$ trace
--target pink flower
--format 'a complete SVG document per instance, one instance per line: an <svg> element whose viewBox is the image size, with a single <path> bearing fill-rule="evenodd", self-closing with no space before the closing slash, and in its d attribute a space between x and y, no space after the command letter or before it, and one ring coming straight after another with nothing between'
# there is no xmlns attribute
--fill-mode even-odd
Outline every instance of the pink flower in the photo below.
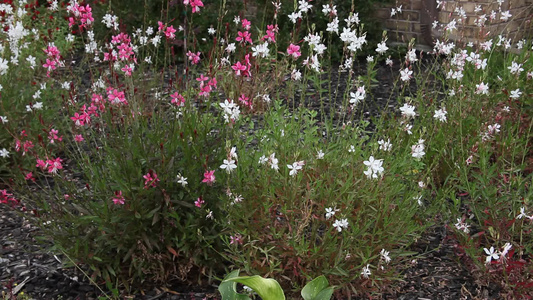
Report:
<svg viewBox="0 0 533 300"><path fill-rule="evenodd" d="M293 58L299 58L297 57L301 56L301 52L298 50L300 50L300 46L295 45L291 43L288 48L287 50L288 54L293 56Z"/></svg>
<svg viewBox="0 0 533 300"><path fill-rule="evenodd" d="M211 185L215 182L215 178L214 174L215 170L211 170L211 171L206 170L204 174L204 179L201 181L204 183L208 183L206 184Z"/></svg>
<svg viewBox="0 0 533 300"><path fill-rule="evenodd" d="M161 181L158 178L157 174L153 170L149 170L149 172L145 175L143 177L145 180L144 185L144 189L148 189L150 187L157 187L157 182Z"/></svg>
<svg viewBox="0 0 533 300"><path fill-rule="evenodd" d="M204 5L202 1L200 0L190 0L189 2L192 7L192 13L195 13L200 11L200 7L204 7Z"/></svg>
<svg viewBox="0 0 533 300"><path fill-rule="evenodd" d="M242 43L248 42L248 43L252 44L253 42L251 38L251 34L248 31L242 32L239 31L238 34L238 38L237 36L236 41L238 41Z"/></svg>
<svg viewBox="0 0 533 300"><path fill-rule="evenodd" d="M241 95L238 100L246 106L251 108L252 104L252 103L248 97L246 95L242 94Z"/></svg>
<svg viewBox="0 0 533 300"><path fill-rule="evenodd" d="M200 74L200 77L196 78L196 80L202 83L205 81L208 81L209 79L209 77L206 77L202 74Z"/></svg>
<svg viewBox="0 0 533 300"><path fill-rule="evenodd" d="M201 206L206 202L200 198L202 197L199 197L195 202L195 206L199 208L203 207Z"/></svg>
<svg viewBox="0 0 533 300"><path fill-rule="evenodd" d="M185 98L180 94L177 92L173 93L175 94L171 94L171 103L177 106L184 106L185 102Z"/></svg>
<svg viewBox="0 0 533 300"><path fill-rule="evenodd" d="M242 63L238 61L235 65L232 66L232 68L236 73L237 76L239 76L241 75L241 71L246 71L247 67L246 66L241 64Z"/></svg>
<svg viewBox="0 0 533 300"><path fill-rule="evenodd" d="M188 53L186 55L191 62L192 60L192 64L198 64L200 61L200 56L201 52L197 52L196 54L190 51L188 51Z"/></svg>
<svg viewBox="0 0 533 300"><path fill-rule="evenodd" d="M131 67L129 65L125 65L121 70L125 73L125 76L131 76L132 71L133 71Z"/></svg>
<svg viewBox="0 0 533 300"><path fill-rule="evenodd" d="M81 134L79 135L75 135L74 139L76 142L80 142L84 141L84 139L82 135Z"/></svg>
<svg viewBox="0 0 533 300"><path fill-rule="evenodd" d="M52 174L52 173L56 175L58 170L63 169L62 164L62 159L58 158L51 160L47 160L46 163L48 166L48 172ZM38 162L39 164L39 161Z"/></svg>
<svg viewBox="0 0 533 300"><path fill-rule="evenodd" d="M234 236L230 236L230 244L238 244L242 245L243 243L242 236L239 234L235 234Z"/></svg>
<svg viewBox="0 0 533 300"><path fill-rule="evenodd" d="M35 177L34 179L33 174L34 173L30 172L26 174L25 175L25 180L30 180L35 181Z"/></svg>
<svg viewBox="0 0 533 300"><path fill-rule="evenodd" d="M122 191L115 191L115 196L112 200L115 205L121 204L119 205L124 205L125 201L125 199L122 194Z"/></svg>
<svg viewBox="0 0 533 300"><path fill-rule="evenodd" d="M51 144L55 143L55 140L62 141L62 136L60 137L58 137L58 130L52 129L51 129L48 137L50 141Z"/></svg>
<svg viewBox="0 0 533 300"><path fill-rule="evenodd" d="M165 32L165 36L170 39L174 39L175 37L175 33L176 31L172 25L168 27L167 27Z"/></svg>
<svg viewBox="0 0 533 300"><path fill-rule="evenodd" d="M43 160L39 159L37 159L37 162L36 167L43 169L43 170L48 167L48 163Z"/></svg>
<svg viewBox="0 0 533 300"><path fill-rule="evenodd" d="M163 31L165 28L166 27L165 24L160 21L158 21L158 31Z"/></svg>
<svg viewBox="0 0 533 300"><path fill-rule="evenodd" d="M246 19L243 19L242 22L242 27L246 30L250 30L251 26L251 22Z"/></svg>

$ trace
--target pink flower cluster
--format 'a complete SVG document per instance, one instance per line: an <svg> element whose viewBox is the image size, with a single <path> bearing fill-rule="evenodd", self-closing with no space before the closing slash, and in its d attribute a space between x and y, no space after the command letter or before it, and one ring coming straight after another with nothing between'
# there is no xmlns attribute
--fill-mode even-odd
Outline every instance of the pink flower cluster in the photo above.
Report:
<svg viewBox="0 0 533 300"><path fill-rule="evenodd" d="M161 180L158 178L158 176L155 171L151 170L149 170L147 174L142 177L145 179L144 185L144 189L147 189L151 187L156 187L158 182Z"/></svg>
<svg viewBox="0 0 533 300"><path fill-rule="evenodd" d="M265 41L266 40L269 42L276 43L275 34L278 33L279 29L278 25L277 24L275 25L267 25L266 35L264 35L261 39L261 41Z"/></svg>
<svg viewBox="0 0 533 300"><path fill-rule="evenodd" d="M28 136L27 135L25 132L25 130L24 129L21 133L21 139L16 139L15 142L15 151L18 152L22 149L23 151L22 155L24 156L30 150L34 147L34 145L32 141L27 140L23 142L21 140Z"/></svg>
<svg viewBox="0 0 533 300"><path fill-rule="evenodd" d="M200 0L184 0L183 3L183 4L187 6L187 5L191 5L193 14L194 13L199 12L201 7L204 7L204 5L202 1Z"/></svg>
<svg viewBox="0 0 533 300"><path fill-rule="evenodd" d="M184 106L185 102L185 98L180 94L178 92L174 92L176 93L170 95L171 99L171 103L177 106L181 106L180 107Z"/></svg>
<svg viewBox="0 0 533 300"><path fill-rule="evenodd" d="M116 105L121 104L128 105L128 102L125 97L125 93L123 91L119 91L116 89L109 87L105 90L107 90L108 101L112 104Z"/></svg>
<svg viewBox="0 0 533 300"><path fill-rule="evenodd" d="M47 55L46 61L43 65L43 67L47 69L47 77L50 77L50 73L57 68L58 65L61 65L60 59L61 57L60 52L56 46L50 43L44 51Z"/></svg>
<svg viewBox="0 0 533 300"><path fill-rule="evenodd" d="M0 204L8 204L14 206L18 205L20 203L16 198L12 197L13 195L7 192L7 190L3 189L5 190L0 190Z"/></svg>
<svg viewBox="0 0 533 300"><path fill-rule="evenodd" d="M246 54L243 62L238 61L237 63L232 66L232 68L235 72L237 76L240 76L251 77L251 72L250 74L251 67L250 58L250 54Z"/></svg>
<svg viewBox="0 0 533 300"><path fill-rule="evenodd" d="M176 30L172 25L167 27L165 24L160 21L158 21L158 28L160 32L163 31L165 35L168 39L175 39L175 34Z"/></svg>
<svg viewBox="0 0 533 300"><path fill-rule="evenodd" d="M211 78L213 79L209 80L209 77L207 77L202 74L199 77L195 79L200 82L200 89L199 96L208 97L210 92L215 89L216 89L217 85L217 82L216 78ZM204 81L208 81L206 85Z"/></svg>
<svg viewBox="0 0 533 300"><path fill-rule="evenodd" d="M198 64L200 61L200 56L201 52L197 52L196 54L190 51L188 51L186 55L188 58L192 63L193 64Z"/></svg>
<svg viewBox="0 0 533 300"><path fill-rule="evenodd" d="M94 21L94 19L92 15L92 8L87 4L86 6L80 5L79 4L75 2L74 4L69 6L68 8L69 12L73 14L75 16L73 17L69 17L69 27L71 27L75 24L77 20L81 23L79 25L80 29L86 28L91 25Z"/></svg>
<svg viewBox="0 0 533 300"><path fill-rule="evenodd" d="M43 170L47 168L48 173L53 174L57 174L57 170L63 169L62 163L62 159L58 157L59 158L52 159L48 159L45 161L37 158L37 162L36 167L37 167Z"/></svg>

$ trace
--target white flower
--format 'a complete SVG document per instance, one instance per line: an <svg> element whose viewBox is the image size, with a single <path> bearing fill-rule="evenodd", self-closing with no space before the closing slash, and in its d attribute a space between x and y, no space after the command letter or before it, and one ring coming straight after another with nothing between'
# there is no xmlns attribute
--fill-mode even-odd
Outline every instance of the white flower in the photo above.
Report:
<svg viewBox="0 0 533 300"><path fill-rule="evenodd" d="M221 169L226 170L226 171L228 174L232 171L237 168L237 165L235 164L235 160L229 160L225 159L224 158L223 163L220 167Z"/></svg>
<svg viewBox="0 0 533 300"><path fill-rule="evenodd" d="M486 260L486 264L488 264L493 260L491 259L497 260L499 259L499 255L498 254L495 250L491 245L490 250L484 247L484 251L487 255Z"/></svg>
<svg viewBox="0 0 533 300"><path fill-rule="evenodd" d="M511 74L513 74L517 75L521 73L521 72L525 70L522 68L522 64L517 64L514 60L511 65L507 68L509 69Z"/></svg>
<svg viewBox="0 0 533 300"><path fill-rule="evenodd" d="M387 139L387 141L384 141L383 139L379 141L378 140L379 148L380 150L387 151L387 152L391 150L392 146L391 142L390 144L390 139Z"/></svg>
<svg viewBox="0 0 533 300"><path fill-rule="evenodd" d="M379 54L383 54L384 53L389 49L386 45L385 41L380 42L382 43L378 43L376 50Z"/></svg>
<svg viewBox="0 0 533 300"><path fill-rule="evenodd" d="M406 69L400 71L401 79L403 81L409 81L411 79L413 72L407 68L404 68Z"/></svg>
<svg viewBox="0 0 533 300"><path fill-rule="evenodd" d="M355 148L354 145L350 145L350 147L348 151L348 152L352 153L355 152Z"/></svg>
<svg viewBox="0 0 533 300"><path fill-rule="evenodd" d="M412 148L412 157L418 159L422 158L425 154L424 149L425 151L424 140L420 139L417 144L413 145Z"/></svg>
<svg viewBox="0 0 533 300"><path fill-rule="evenodd" d="M389 255L390 252L385 250L386 249L382 249L380 253L381 259L385 261L385 263L389 263L391 260L390 256Z"/></svg>
<svg viewBox="0 0 533 300"><path fill-rule="evenodd" d="M277 158L275 157L275 153L272 153L269 157L269 162L272 169L277 170L279 169L278 162L279 162Z"/></svg>
<svg viewBox="0 0 533 300"><path fill-rule="evenodd" d="M177 177L177 183L181 184L184 188L188 183L187 180L188 179L184 177L180 174L178 174Z"/></svg>
<svg viewBox="0 0 533 300"><path fill-rule="evenodd" d="M287 166L290 170L289 175L295 177L293 176L297 175L298 171L302 169L302 166L303 162L301 161L297 162L295 162L291 165L287 165Z"/></svg>
<svg viewBox="0 0 533 300"><path fill-rule="evenodd" d="M228 44L225 50L226 52L230 53L235 52L236 48L235 43L232 43Z"/></svg>
<svg viewBox="0 0 533 300"><path fill-rule="evenodd" d="M329 219L335 215L335 213L339 211L338 209L329 207L325 209L326 211L326 219Z"/></svg>
<svg viewBox="0 0 533 300"><path fill-rule="evenodd" d="M410 49L412 50L408 51L405 57L406 61L410 62L414 62L418 61L416 53L416 49Z"/></svg>
<svg viewBox="0 0 533 300"><path fill-rule="evenodd" d="M253 54L251 54L255 57L258 56L264 58L268 56L269 54L268 43L265 42L265 43L257 45L258 46L252 47Z"/></svg>
<svg viewBox="0 0 533 300"><path fill-rule="evenodd" d="M477 84L476 85L476 94L481 94L488 95L489 93L489 88L488 84L486 84L482 82L483 83Z"/></svg>
<svg viewBox="0 0 533 300"><path fill-rule="evenodd" d="M300 0L299 3L299 11L305 13L307 13L312 7L313 6L306 1L308 0Z"/></svg>
<svg viewBox="0 0 533 300"><path fill-rule="evenodd" d="M265 155L262 155L259 159L258 163L262 165L266 163L268 160Z"/></svg>
<svg viewBox="0 0 533 300"><path fill-rule="evenodd" d="M369 168L363 173L369 178L376 178L384 172L384 168L382 167L383 161L382 159L375 160L373 156L370 156L368 161L366 161L362 162Z"/></svg>
<svg viewBox="0 0 533 300"><path fill-rule="evenodd" d="M301 72L299 70L295 69L293 69L293 71L291 73L291 79L295 81L299 81L301 78Z"/></svg>
<svg viewBox="0 0 533 300"><path fill-rule="evenodd" d="M457 224L456 222L455 227L459 230L463 231L465 233L469 233L470 231L469 229L470 225L466 224L461 218L457 218Z"/></svg>
<svg viewBox="0 0 533 300"><path fill-rule="evenodd" d="M520 219L525 218L529 218L529 217L525 212L525 208L523 207L520 208L520 214L515 218Z"/></svg>
<svg viewBox="0 0 533 300"><path fill-rule="evenodd" d="M3 158L5 158L9 157L9 153L4 147L1 151L0 149L0 156Z"/></svg>
<svg viewBox="0 0 533 300"><path fill-rule="evenodd" d="M508 21L509 18L512 17L512 16L509 11L509 10L505 11L502 11L500 17L501 20L504 21Z"/></svg>
<svg viewBox="0 0 533 300"><path fill-rule="evenodd" d="M331 22L327 24L327 27L326 31L329 32L334 32L338 34L339 26L339 21L337 17L335 17Z"/></svg>
<svg viewBox="0 0 533 300"><path fill-rule="evenodd" d="M294 12L289 15L288 16L292 23L296 23L297 19L302 17L302 15L300 11L296 12Z"/></svg>
<svg viewBox="0 0 533 300"><path fill-rule="evenodd" d="M515 99L520 98L520 97L522 93L520 90L521 89L518 89L511 91L511 95L508 97Z"/></svg>
<svg viewBox="0 0 533 300"><path fill-rule="evenodd" d="M33 109L39 110L43 108L43 103L41 102L37 102L33 105Z"/></svg>
<svg viewBox="0 0 533 300"><path fill-rule="evenodd" d="M358 104L361 101L365 99L366 95L365 87L363 85L362 87L358 87L356 93L350 92L350 96L351 98L349 102L354 106Z"/></svg>
<svg viewBox="0 0 533 300"><path fill-rule="evenodd" d="M213 27L209 27L211 28L208 28L208 33L209 35L213 35L217 32L216 31Z"/></svg>
<svg viewBox="0 0 533 300"><path fill-rule="evenodd" d="M332 226L337 229L338 232L342 232L342 230L348 228L348 224L349 226L347 219L343 219L339 220L335 220L335 221Z"/></svg>
<svg viewBox="0 0 533 300"><path fill-rule="evenodd" d="M0 120L2 123L3 124L8 123L8 119L7 116L0 116Z"/></svg>
<svg viewBox="0 0 533 300"><path fill-rule="evenodd" d="M318 150L317 152L316 159L323 159L325 154L324 153L322 150Z"/></svg>
<svg viewBox="0 0 533 300"><path fill-rule="evenodd" d="M446 122L447 120L447 116L446 118L447 112L445 107L444 107L440 109L435 111L434 118L442 122Z"/></svg>
<svg viewBox="0 0 533 300"><path fill-rule="evenodd" d="M501 252L501 258L504 259L505 259L505 257L508 253L508 252L512 247L512 245L511 244L507 242L503 247L503 250Z"/></svg>
<svg viewBox="0 0 533 300"><path fill-rule="evenodd" d="M404 104L400 109L402 115L408 118L413 118L416 116L415 107L416 106L409 105L406 103L404 103Z"/></svg>
<svg viewBox="0 0 533 300"><path fill-rule="evenodd" d="M9 69L8 62L8 60L4 60L3 58L0 58L0 75L4 75L6 74L8 69Z"/></svg>
<svg viewBox="0 0 533 300"><path fill-rule="evenodd" d="M368 264L364 267L363 268L361 274L363 277L364 278L369 278L369 277L371 274L370 267L369 269L369 264Z"/></svg>

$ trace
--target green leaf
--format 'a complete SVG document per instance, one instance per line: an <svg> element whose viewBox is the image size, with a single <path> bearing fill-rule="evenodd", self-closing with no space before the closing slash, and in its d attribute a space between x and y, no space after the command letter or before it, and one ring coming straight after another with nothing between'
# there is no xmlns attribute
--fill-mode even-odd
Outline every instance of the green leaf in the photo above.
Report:
<svg viewBox="0 0 533 300"><path fill-rule="evenodd" d="M227 280L229 279L238 277L239 273L240 270L235 270L228 274L224 279L221 284L220 284L218 289L222 297L222 300L251 300L248 296L241 294L237 293L236 288L236 282L228 281Z"/></svg>
<svg viewBox="0 0 533 300"><path fill-rule="evenodd" d="M305 285L301 292L302 297L306 300L326 299L328 300L330 299L333 292L333 288L329 288L331 289L331 294L326 298L322 298L327 296L326 292L321 298L317 298L320 293L328 288L329 283L325 276L321 275L308 283Z"/></svg>
<svg viewBox="0 0 533 300"><path fill-rule="evenodd" d="M333 287L329 287L324 289L314 298L312 299L316 300L330 300L333 294L334 290L334 288Z"/></svg>
<svg viewBox="0 0 533 300"><path fill-rule="evenodd" d="M247 286L251 288L264 300L285 300L285 296L281 287L277 281L273 279L265 279L260 276L256 275L252 276L246 276L231 278L224 281L229 281L238 282Z"/></svg>

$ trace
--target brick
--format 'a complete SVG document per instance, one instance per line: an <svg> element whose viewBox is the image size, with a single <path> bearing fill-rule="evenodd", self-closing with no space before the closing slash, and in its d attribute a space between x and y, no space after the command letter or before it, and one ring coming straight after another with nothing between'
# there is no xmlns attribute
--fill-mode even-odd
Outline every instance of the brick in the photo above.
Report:
<svg viewBox="0 0 533 300"><path fill-rule="evenodd" d="M388 9L378 9L376 12L375 16L380 19L389 19L390 17L390 10Z"/></svg>
<svg viewBox="0 0 533 300"><path fill-rule="evenodd" d="M411 3L411 9L414 10L421 10L423 6L422 1L423 0L412 0Z"/></svg>
<svg viewBox="0 0 533 300"><path fill-rule="evenodd" d="M475 14L475 12L474 12L476 4L472 2L467 2L469 3L464 3L462 6L465 11L468 14L466 15Z"/></svg>
<svg viewBox="0 0 533 300"><path fill-rule="evenodd" d="M450 22L451 18L450 13L446 12L439 12L438 19L439 23L446 24L448 24Z"/></svg>
<svg viewBox="0 0 533 300"><path fill-rule="evenodd" d="M410 27L411 23L406 21L387 20L385 23L386 28L387 28L400 31L410 31L411 25Z"/></svg>

